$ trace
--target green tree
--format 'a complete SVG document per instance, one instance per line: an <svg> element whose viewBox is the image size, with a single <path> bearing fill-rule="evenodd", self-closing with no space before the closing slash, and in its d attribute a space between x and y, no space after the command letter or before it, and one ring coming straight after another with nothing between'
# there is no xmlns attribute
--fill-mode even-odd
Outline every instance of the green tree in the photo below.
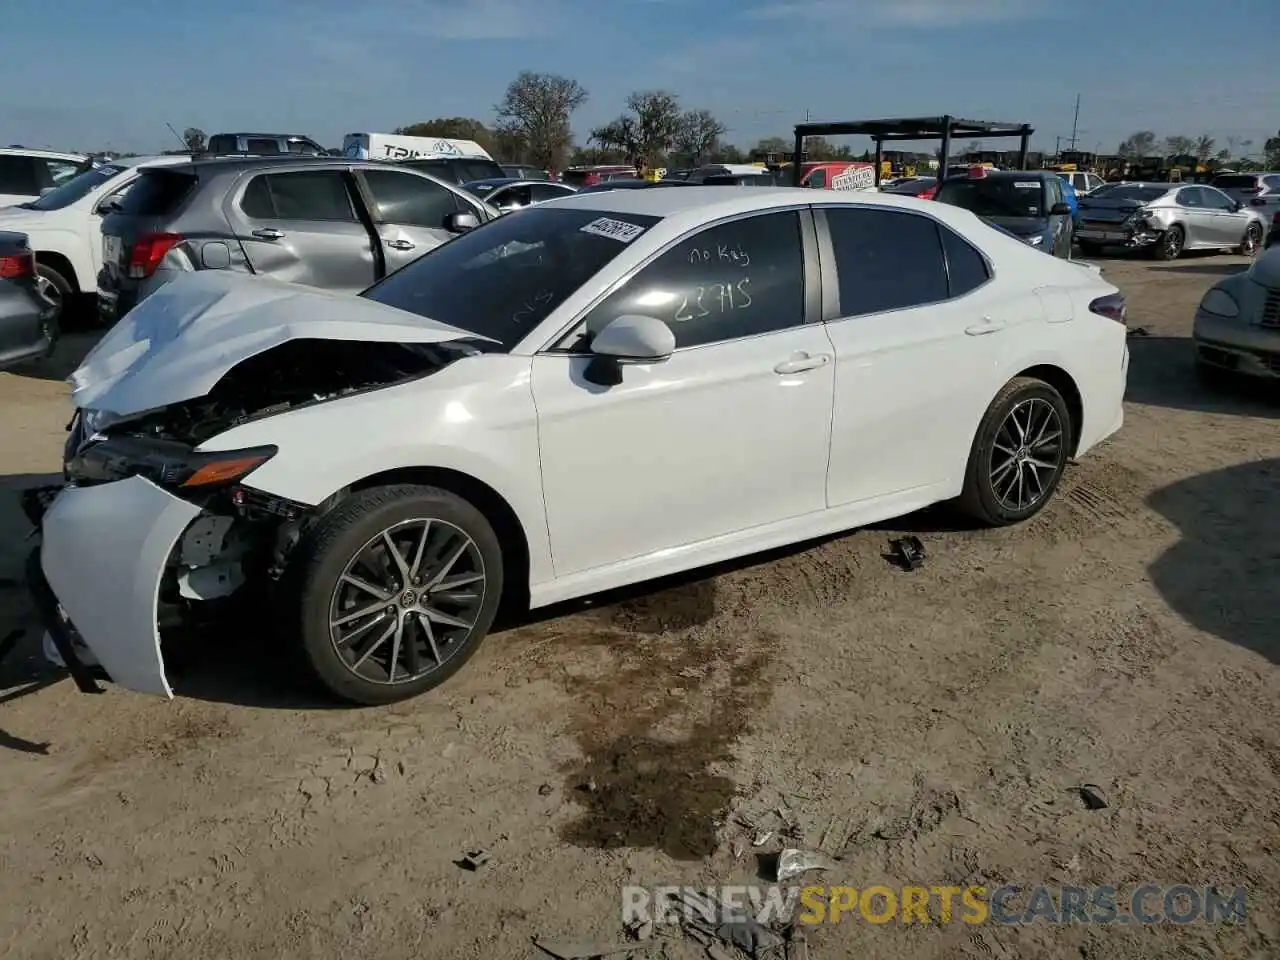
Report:
<svg viewBox="0 0 1280 960"><path fill-rule="evenodd" d="M1276 136L1268 138L1264 143L1264 150L1266 161L1266 166L1273 169L1280 166L1280 131L1278 131Z"/></svg>
<svg viewBox="0 0 1280 960"><path fill-rule="evenodd" d="M1175 156L1194 155L1196 141L1192 138L1181 135L1175 135L1164 138L1164 152L1166 156Z"/></svg>
<svg viewBox="0 0 1280 960"><path fill-rule="evenodd" d="M503 100L494 107L504 141L508 146L519 147L522 157L548 169L562 169L573 147L571 115L588 100L588 93L576 80L555 74L522 71L507 87Z"/></svg>
<svg viewBox="0 0 1280 960"><path fill-rule="evenodd" d="M1205 162L1213 155L1216 142L1215 138L1207 135L1202 135L1196 139L1194 146L1194 154L1201 163Z"/></svg>
<svg viewBox="0 0 1280 960"><path fill-rule="evenodd" d="M681 115L673 146L676 154L682 159L687 159L691 165L697 166L716 152L719 141L726 131L725 127L709 110L692 110Z"/></svg>
<svg viewBox="0 0 1280 960"><path fill-rule="evenodd" d="M591 131L591 140L603 148L619 150L626 156L629 163L654 166L673 149L680 131L682 115L677 96L664 90L632 92L626 100L626 112L610 123Z"/></svg>
<svg viewBox="0 0 1280 960"><path fill-rule="evenodd" d="M483 122L472 118L458 117L440 118L396 128L393 133L404 136L462 139L475 141L487 150L493 150L493 134Z"/></svg>
<svg viewBox="0 0 1280 960"><path fill-rule="evenodd" d="M1147 130L1142 130L1132 134L1119 144L1116 152L1127 159L1139 159L1153 154L1156 148L1157 138L1154 132Z"/></svg>

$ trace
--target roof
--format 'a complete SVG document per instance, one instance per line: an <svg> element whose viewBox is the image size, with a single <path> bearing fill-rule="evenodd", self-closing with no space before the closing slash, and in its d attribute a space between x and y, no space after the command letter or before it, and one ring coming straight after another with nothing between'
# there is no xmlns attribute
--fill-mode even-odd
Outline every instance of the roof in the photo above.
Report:
<svg viewBox="0 0 1280 960"><path fill-rule="evenodd" d="M77 153L18 147L0 148L0 155L13 155L30 156L79 162L88 159L87 155Z"/></svg>
<svg viewBox="0 0 1280 960"><path fill-rule="evenodd" d="M753 212L800 205L870 205L922 212L942 221L963 225L972 223L973 214L958 207L904 196L867 191L832 191L793 187L753 190L726 189L721 186L691 186L678 190L623 190L594 192L584 191L552 201L556 209L574 208L608 213L645 215L671 219L682 229L724 217Z"/></svg>
<svg viewBox="0 0 1280 960"><path fill-rule="evenodd" d="M795 129L796 136L863 135L873 137L893 137L899 139L937 139L943 136L949 121L951 137L972 137L976 138L1029 135L1035 131L1030 125L990 121L971 120L946 116L892 118L855 121L810 122L796 124Z"/></svg>
<svg viewBox="0 0 1280 960"><path fill-rule="evenodd" d="M103 162L103 166L113 166L125 168L130 168L142 166L164 166L190 161L191 157L185 154L163 154L148 156L125 157Z"/></svg>

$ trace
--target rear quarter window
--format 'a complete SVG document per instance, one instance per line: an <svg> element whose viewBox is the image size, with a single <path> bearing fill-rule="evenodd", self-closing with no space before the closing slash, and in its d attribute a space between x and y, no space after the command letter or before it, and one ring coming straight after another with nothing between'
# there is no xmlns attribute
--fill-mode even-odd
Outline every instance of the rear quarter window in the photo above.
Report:
<svg viewBox="0 0 1280 960"><path fill-rule="evenodd" d="M167 169L146 169L119 201L118 206L119 212L126 215L145 217L163 216L173 212L195 187L198 181L194 174Z"/></svg>

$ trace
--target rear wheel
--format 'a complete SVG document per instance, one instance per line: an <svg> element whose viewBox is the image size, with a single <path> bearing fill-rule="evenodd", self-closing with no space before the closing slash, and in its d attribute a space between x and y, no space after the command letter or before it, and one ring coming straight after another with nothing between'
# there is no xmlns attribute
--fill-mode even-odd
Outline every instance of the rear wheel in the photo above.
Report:
<svg viewBox="0 0 1280 960"><path fill-rule="evenodd" d="M1155 259L1166 261L1176 260L1180 255L1185 244L1185 232L1181 226L1173 225L1166 229L1151 249L1152 255Z"/></svg>
<svg viewBox="0 0 1280 960"><path fill-rule="evenodd" d="M1058 391L1047 382L1021 376L1007 383L990 405L980 425L971 450L959 505L963 510L989 526L1003 526L1027 520L1043 508L1057 488L1071 453L1074 429L1067 405Z"/></svg>
<svg viewBox="0 0 1280 960"><path fill-rule="evenodd" d="M49 352L51 353L61 331L63 318L73 294L70 282L59 272L46 264L37 263L37 282L39 294L53 306L53 311L45 320L45 334L50 342Z"/></svg>
<svg viewBox="0 0 1280 960"><path fill-rule="evenodd" d="M1100 244L1088 241L1078 241L1078 246L1082 255L1092 257L1100 255L1102 248Z"/></svg>
<svg viewBox="0 0 1280 960"><path fill-rule="evenodd" d="M300 548L300 565L295 576L299 648L305 668L329 693L350 702L369 705L390 703L416 696L444 682L474 654L494 619L503 587L503 557L496 535L483 514L463 498L443 489L396 484L355 494L324 518Z"/></svg>

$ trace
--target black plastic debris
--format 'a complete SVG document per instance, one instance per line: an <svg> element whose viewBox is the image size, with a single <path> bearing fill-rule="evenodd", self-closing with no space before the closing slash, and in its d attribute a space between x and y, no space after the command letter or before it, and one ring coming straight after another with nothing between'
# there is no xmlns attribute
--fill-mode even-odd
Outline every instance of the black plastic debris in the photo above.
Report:
<svg viewBox="0 0 1280 960"><path fill-rule="evenodd" d="M1129 329L1127 333L1128 337L1144 337L1149 336L1148 330L1144 327L1139 326Z"/></svg>
<svg viewBox="0 0 1280 960"><path fill-rule="evenodd" d="M926 559L923 544L918 537L913 535L890 540L889 550L884 556L905 571L912 571L922 567Z"/></svg>
<svg viewBox="0 0 1280 960"><path fill-rule="evenodd" d="M482 850L468 852L461 858L453 862L460 868L473 872L477 871L489 862L490 856L488 853Z"/></svg>
<svg viewBox="0 0 1280 960"><path fill-rule="evenodd" d="M1098 785L1085 783L1078 788L1078 794L1086 809L1091 810L1107 809L1108 805Z"/></svg>

